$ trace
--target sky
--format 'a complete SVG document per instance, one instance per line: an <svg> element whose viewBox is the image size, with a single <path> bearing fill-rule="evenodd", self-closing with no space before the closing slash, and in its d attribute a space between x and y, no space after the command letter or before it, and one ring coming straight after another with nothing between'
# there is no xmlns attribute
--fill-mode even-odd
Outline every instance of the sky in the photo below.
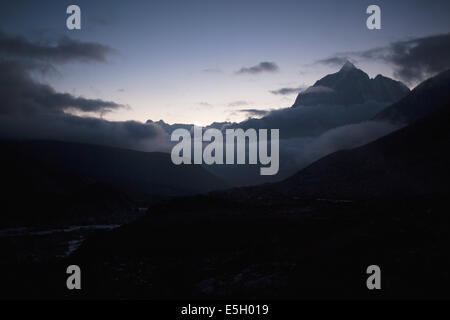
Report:
<svg viewBox="0 0 450 320"><path fill-rule="evenodd" d="M106 60L99 63L64 63L49 72L34 75L40 82L47 83L57 91L90 99L100 99L126 106L103 115L104 119L117 121L134 120L144 122L149 119L156 120L162 119L169 123L190 123L205 125L215 121L238 121L246 118L245 109L271 110L291 106L299 89L311 85L320 78L339 69L339 65L319 62L340 53L364 51L411 39L450 32L450 2L409 0L389 1L336 1L234 0L226 1L204 0L176 1L172 0L156 1L55 1L17 1L1 4L0 17L0 31L10 35L18 35L37 43L52 43L64 36L81 41L99 43L111 48ZM372 77L380 73L403 81L391 66L378 59L370 59L364 58L355 63ZM66 25L66 9L71 3L80 6L82 15L81 30L67 30ZM366 7L375 3L381 7L381 30L367 30L366 25Z"/></svg>

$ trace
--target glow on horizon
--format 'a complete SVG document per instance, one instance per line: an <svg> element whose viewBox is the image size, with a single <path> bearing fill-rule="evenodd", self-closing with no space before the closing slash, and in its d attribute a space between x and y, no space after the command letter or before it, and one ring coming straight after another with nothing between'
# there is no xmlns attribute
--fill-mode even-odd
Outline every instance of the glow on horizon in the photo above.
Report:
<svg viewBox="0 0 450 320"><path fill-rule="evenodd" d="M153 99L145 92L133 92L128 95L126 90L118 93L114 100L129 107L120 109L104 115L104 119L115 121L133 120L143 122L148 120L157 121L162 120L167 123L187 123L201 126L205 126L215 122L238 122L248 119L247 113L238 111L244 109L271 110L290 107L294 102L297 94L283 95L274 95L269 91L282 87L308 87L325 75L331 73L337 72L340 67L328 67L316 66L316 71L312 71L307 74L285 74L286 78L293 78L298 77L298 81L282 81L283 75L277 74L275 84L271 84L273 75L268 75L265 80L254 78L240 78L233 75L221 76L225 78L231 78L231 82L242 81L244 90L235 90L234 86L219 81L211 84L207 75L203 81L199 81L197 90L190 90L190 94L184 94L185 102L173 103L174 97ZM355 64L372 78L380 73L389 77L393 77L391 69L386 66L368 63L362 64ZM201 95L204 87L209 87L210 93ZM184 112L179 112L181 107Z"/></svg>

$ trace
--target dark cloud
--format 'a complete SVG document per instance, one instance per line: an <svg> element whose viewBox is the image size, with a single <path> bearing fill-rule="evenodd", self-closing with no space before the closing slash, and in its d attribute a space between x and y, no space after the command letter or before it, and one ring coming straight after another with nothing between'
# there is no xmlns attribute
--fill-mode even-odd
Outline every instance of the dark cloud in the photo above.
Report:
<svg viewBox="0 0 450 320"><path fill-rule="evenodd" d="M105 145L145 151L169 151L168 135L157 124L146 124L134 121L108 121L103 119L88 117L80 117L69 114L59 113L61 114L36 114L32 116L22 115L8 115L0 114L0 138L5 139L22 139L45 140L52 140L76 142Z"/></svg>
<svg viewBox="0 0 450 320"><path fill-rule="evenodd" d="M244 113L249 117L256 116L263 116L267 115L270 111L271 110L252 109L242 109L237 111Z"/></svg>
<svg viewBox="0 0 450 320"><path fill-rule="evenodd" d="M6 57L11 59L34 60L50 63L65 63L73 61L78 62L105 62L107 56L114 50L102 44L89 42L83 42L71 39L67 37L63 37L54 44L32 42L21 36L14 36L8 35L0 31L0 56Z"/></svg>
<svg viewBox="0 0 450 320"><path fill-rule="evenodd" d="M368 50L355 52L341 53L329 58L316 61L317 63L337 65L341 66L346 60L350 57L360 60L377 60L392 65L394 69L394 75L401 80L410 84L418 82L450 68L450 33L445 34L436 35L393 42L384 47L373 48Z"/></svg>
<svg viewBox="0 0 450 320"><path fill-rule="evenodd" d="M97 99L89 99L55 91L51 86L40 83L33 79L30 74L36 67L41 68L57 63L72 61L88 62L93 61L103 61L107 50L103 46L72 41L67 39L59 42L55 47L31 43L20 37L14 38L0 34L0 139L40 139L79 142L98 144L148 151L168 151L169 144L167 135L158 124L146 124L134 121L108 121L100 118L76 116L72 113L85 112L102 114L124 106L114 102Z"/></svg>
<svg viewBox="0 0 450 320"><path fill-rule="evenodd" d="M264 72L276 72L280 69L279 68L277 64L273 62L260 62L260 63L254 66L248 67L243 67L235 73L240 74L256 74Z"/></svg>
<svg viewBox="0 0 450 320"><path fill-rule="evenodd" d="M395 68L395 76L409 83L423 80L438 73L450 68L450 34L437 35L413 39L405 41L392 42L387 48L378 48L362 52L358 55L365 59L378 59L393 64Z"/></svg>
<svg viewBox="0 0 450 320"><path fill-rule="evenodd" d="M43 112L48 113L63 112L70 109L86 112L106 113L123 106L114 102L97 99L88 99L81 97L76 97L67 93L57 93L54 89L47 85L35 82L29 75L29 70L21 64L17 62L7 61L0 61L0 102L0 113L34 113Z"/></svg>
<svg viewBox="0 0 450 320"><path fill-rule="evenodd" d="M105 113L124 106L113 102L96 99L89 99L82 97L76 97L67 93L59 93L49 86L35 81L30 77L30 71L37 69L44 72L54 68L53 64L64 63L72 61L83 62L94 62L105 61L107 54L113 50L100 44L76 41L65 37L53 45L46 43L34 43L21 36L10 36L0 31L0 102L0 113L56 113L71 110L86 112Z"/></svg>
<svg viewBox="0 0 450 320"><path fill-rule="evenodd" d="M159 150L166 150L168 144L161 142L166 135L157 124L145 124L133 121L115 122L93 117L82 117L66 113L66 109L74 109L87 112L106 112L120 106L116 103L97 99L88 99L80 97L75 97L66 93L59 93L49 86L35 82L30 78L27 70L13 63L2 62L0 68L0 139L43 139L91 143L148 151Z"/></svg>
<svg viewBox="0 0 450 320"><path fill-rule="evenodd" d="M47 102L49 106L53 106L56 108L64 108L68 109L72 108L80 111L87 112L99 112L103 113L112 111L112 109L116 109L124 106L111 101L107 101L99 99L88 99L81 97L75 97L67 93L56 93L56 92L49 96Z"/></svg>
<svg viewBox="0 0 450 320"><path fill-rule="evenodd" d="M279 89L270 91L272 94L279 95L283 95L298 94L300 91L304 89L304 87L290 88L292 87L284 87Z"/></svg>

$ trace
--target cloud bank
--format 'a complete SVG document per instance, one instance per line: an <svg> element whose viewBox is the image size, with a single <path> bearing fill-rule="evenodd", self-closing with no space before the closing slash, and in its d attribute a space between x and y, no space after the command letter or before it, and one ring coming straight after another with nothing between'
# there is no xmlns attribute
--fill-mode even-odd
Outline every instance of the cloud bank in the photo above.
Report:
<svg viewBox="0 0 450 320"><path fill-rule="evenodd" d="M0 55L12 59L36 60L45 61L51 63L65 63L73 61L78 62L105 62L107 56L114 51L111 48L97 43L76 41L67 37L63 37L54 44L50 44L34 43L21 36L14 36L8 35L0 31Z"/></svg>
<svg viewBox="0 0 450 320"><path fill-rule="evenodd" d="M84 112L96 112L102 114L124 106L110 101L106 101L98 99L88 99L81 97L76 97L67 93L58 93L50 86L38 83L30 77L28 69L18 62L0 60L0 114L16 114L18 113L31 115L37 113L52 113L63 112L69 110L76 110Z"/></svg>
<svg viewBox="0 0 450 320"><path fill-rule="evenodd" d="M75 62L90 62L105 61L107 54L112 51L100 44L79 42L65 38L55 45L46 45L33 43L21 37L11 37L0 32L0 139L40 139L79 142L98 144L149 151L159 150L166 151L168 138L163 129L156 124L146 124L134 121L119 121L115 122L93 117L82 117L71 114L75 111L102 114L124 107L116 102L74 96L68 93L56 92L51 86L37 82L30 74L38 67L48 65L52 67L60 63Z"/></svg>

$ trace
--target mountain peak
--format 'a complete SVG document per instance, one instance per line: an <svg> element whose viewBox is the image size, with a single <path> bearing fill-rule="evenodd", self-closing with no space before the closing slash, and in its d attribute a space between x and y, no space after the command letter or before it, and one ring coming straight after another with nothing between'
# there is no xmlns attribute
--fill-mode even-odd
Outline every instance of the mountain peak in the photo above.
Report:
<svg viewBox="0 0 450 320"><path fill-rule="evenodd" d="M346 61L339 71L335 73L327 75L316 82L313 86L302 92L298 95L293 106L308 105L341 105L362 104L369 101L373 101L381 103L393 103L399 100L407 94L409 90L405 85L398 81L382 76L378 76L372 80L365 72L357 68L351 61Z"/></svg>
<svg viewBox="0 0 450 320"><path fill-rule="evenodd" d="M348 60L347 60L341 68L340 71L344 71L348 70L357 69L355 65Z"/></svg>

